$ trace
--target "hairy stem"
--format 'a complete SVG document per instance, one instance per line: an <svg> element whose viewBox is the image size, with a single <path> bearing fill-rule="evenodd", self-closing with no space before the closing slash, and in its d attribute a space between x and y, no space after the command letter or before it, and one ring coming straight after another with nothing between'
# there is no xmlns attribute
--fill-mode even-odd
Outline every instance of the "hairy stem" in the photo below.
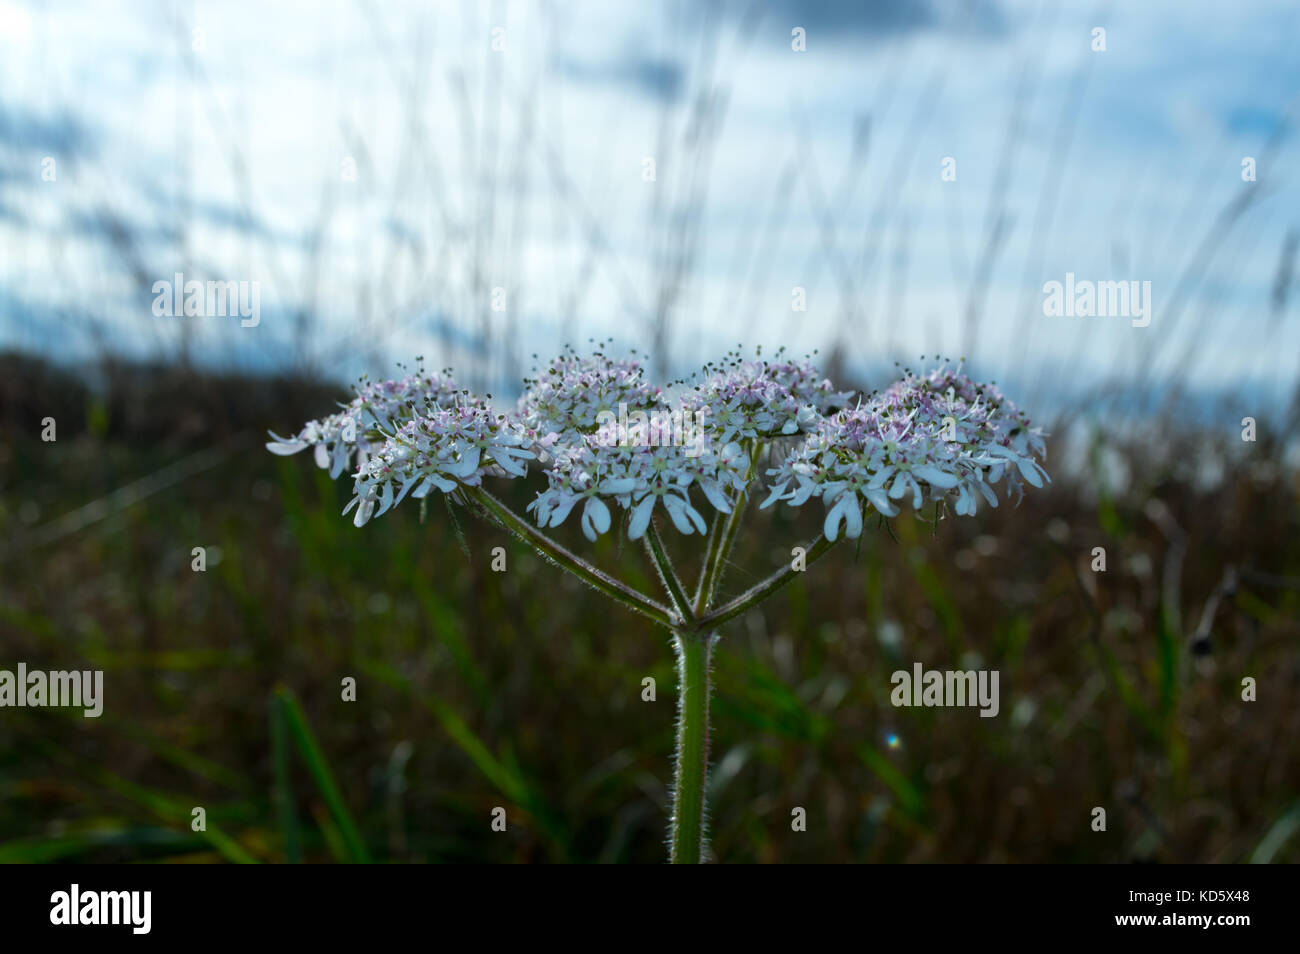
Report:
<svg viewBox="0 0 1300 954"><path fill-rule="evenodd" d="M538 530L482 487L467 490L468 500L554 563L570 572L589 585L633 610L671 628L673 620L669 609L595 567Z"/></svg>
<svg viewBox="0 0 1300 954"><path fill-rule="evenodd" d="M695 615L688 598L663 545L662 539L653 520L650 520L645 537L647 549L651 556L667 591L684 624L690 626L694 624Z"/></svg>
<svg viewBox="0 0 1300 954"><path fill-rule="evenodd" d="M700 578L697 584L693 606L697 615L705 610L705 590L711 586L712 569L716 559L716 553L719 546L724 524L730 515L719 512L715 512L712 520Z"/></svg>
<svg viewBox="0 0 1300 954"><path fill-rule="evenodd" d="M744 486L735 497L731 511L722 523L720 532L711 535L705 562L695 600L695 611L697 616L703 613L711 605L723 571L738 533L748 499L748 494L756 472L760 448L757 440L748 440L745 445L750 461Z"/></svg>
<svg viewBox="0 0 1300 954"><path fill-rule="evenodd" d="M713 565L708 584L703 594L703 608L712 604L725 567L737 536L742 518L744 506L747 501L746 493L742 492L724 524L718 547L713 556Z"/></svg>
<svg viewBox="0 0 1300 954"><path fill-rule="evenodd" d="M700 616L697 620L697 626L701 629L714 629L757 605L788 583L804 570L788 566L726 603ZM809 565L832 548L836 544L820 535L807 550L804 558L803 567Z"/></svg>
<svg viewBox="0 0 1300 954"><path fill-rule="evenodd" d="M671 862L677 864L699 864L705 859L705 795L708 766L710 671L712 647L715 640L712 633L674 632L674 640L678 664L679 695L673 808L670 832L671 846Z"/></svg>

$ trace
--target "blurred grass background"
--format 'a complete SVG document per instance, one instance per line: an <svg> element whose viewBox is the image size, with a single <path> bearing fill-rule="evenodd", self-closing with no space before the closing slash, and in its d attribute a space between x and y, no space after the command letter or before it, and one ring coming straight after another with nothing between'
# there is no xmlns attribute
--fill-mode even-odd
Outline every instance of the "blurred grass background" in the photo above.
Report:
<svg viewBox="0 0 1300 954"><path fill-rule="evenodd" d="M13 354L0 361L0 668L104 669L105 710L97 721L70 709L5 709L0 720L0 861L663 862L674 718L674 669L668 636L551 568L505 533L459 514L469 542L465 556L443 505L404 506L360 531L339 515L349 493L303 456L277 459L261 448L266 427L286 430L329 409L347 390L322 380L252 378L106 361L98 382ZM1300 860L1300 623L1300 488L1269 425L1244 444L1230 408L1218 433L1193 430L1169 415L1152 434L1122 438L1076 423L1088 449L1075 473L1048 460L1055 482L1022 503L935 525L905 517L838 548L758 612L729 624L717 655L711 790L712 849L720 861L1225 862ZM894 709L889 674L917 660L928 668L1000 670L1001 714L986 720L974 709ZM733 592L789 560L790 547L818 532L819 513L751 513L724 586ZM567 525L560 536L633 583L654 587L644 553L609 536L592 546ZM520 510L534 491L502 482L496 488ZM56 417L58 441L40 441L43 417ZM1242 677L1257 679L1257 702L1241 701ZM494 546L507 549L507 572L490 571ZM1094 546L1106 547L1107 572L1090 571ZM1093 806L1107 808L1107 832L1091 830ZM493 807L507 809L508 831L490 830ZM792 808L807 809L807 832L791 831ZM341 680L357 679L357 702L341 701ZM206 547L207 572L190 569L194 546ZM207 832L190 830L193 807L206 809ZM641 701L644 677L657 680L657 701ZM684 556L696 541L672 536Z"/></svg>
<svg viewBox="0 0 1300 954"><path fill-rule="evenodd" d="M669 638L548 567L502 532L466 519L468 558L440 505L422 526L411 503L358 532L340 513L349 491L300 458L274 458L261 447L268 427L285 434L349 394L338 378L422 351L476 389L505 395L535 347L616 331L664 379L734 342L824 347L826 369L841 386L881 387L889 361L957 344L1049 430L1051 486L1010 507L932 526L906 517L837 549L756 613L729 625L717 656L711 805L713 850L722 861L1295 861L1300 859L1300 660L1295 287L1297 257L1290 8L1229 15L1210 5L742 3L602 7L598 4L339 5L315 16L228 3L169 9L162 23L176 56L158 57L159 12L28 5L10 16L34 42L14 49L0 106L0 223L7 225L0 314L24 355L0 354L0 667L105 669L103 718L57 709L0 710L0 861L664 861L674 714ZM1148 335L1040 320L1038 289L1067 272L1155 279L1159 312ZM255 335L218 322L159 322L151 313L152 283L175 274L263 280L268 314ZM1001 710L892 708L889 675L912 665L1000 670ZM784 562L820 525L813 509L753 514L725 583L733 592ZM561 538L642 587L654 585L641 550L607 539L591 548L570 525ZM939 157L961 156L963 187L937 181ZM1084 41L1101 21L1118 41L1103 58ZM809 54L792 55L788 21L811 25ZM498 58L484 41L508 21L511 56ZM795 314L785 289L797 283L818 303ZM59 186L35 175L44 154L59 157ZM1259 158L1259 183L1240 180L1241 156ZM489 300L499 280L513 305L498 315ZM1258 417L1259 441L1240 440L1242 416ZM807 832L790 831L791 808L807 809ZM508 572L490 571L494 546L508 551ZM1258 679L1257 702L1240 700L1244 676ZM493 807L507 808L508 831L490 830ZM1107 832L1091 831L1093 806L1107 808ZM657 159L656 187L642 180L644 155ZM356 160L357 181L340 180L340 158ZM207 832L190 830L193 807L207 810ZM58 441L40 440L43 418L56 418ZM1090 571L1095 546L1107 550L1106 573ZM191 570L193 547L206 547L207 571ZM520 509L531 491L498 484ZM341 701L344 678L357 679L357 702Z"/></svg>

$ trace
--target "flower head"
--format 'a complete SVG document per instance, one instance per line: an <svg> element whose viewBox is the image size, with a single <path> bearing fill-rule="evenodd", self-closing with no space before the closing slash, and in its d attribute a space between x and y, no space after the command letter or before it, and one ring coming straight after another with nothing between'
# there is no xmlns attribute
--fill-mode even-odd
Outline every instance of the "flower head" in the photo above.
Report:
<svg viewBox="0 0 1300 954"><path fill-rule="evenodd" d="M851 394L835 392L831 384L806 360L799 362L785 360L778 351L778 361L770 362L759 358L745 359L738 352L730 354L720 365L706 365L685 402L717 440L724 445L737 438L770 439L812 432L825 412L844 403Z"/></svg>
<svg viewBox="0 0 1300 954"><path fill-rule="evenodd" d="M550 486L527 509L535 512L539 526L558 526L581 502L583 532L591 541L611 527L610 503L631 512L628 530L630 540L642 537L656 506L661 506L680 533L706 532L707 523L691 501L690 490L695 486L719 512L731 512L730 493L743 488L749 462L739 444L717 445L704 434L696 434L691 446L651 446L621 442L607 430L617 427L612 424L559 451L547 473Z"/></svg>
<svg viewBox="0 0 1300 954"><path fill-rule="evenodd" d="M525 380L525 390L519 401L516 417L525 434L545 446L580 446L585 436L594 433L600 425L602 413L618 414L621 405L638 410L649 411L666 407L660 388L647 383L640 361L635 358L615 359L599 352L584 358L569 346L563 353Z"/></svg>
<svg viewBox="0 0 1300 954"><path fill-rule="evenodd" d="M306 425L295 437L267 443L272 452L286 455L313 446L317 463L337 476L354 460L354 522L359 526L409 496L479 487L485 476L524 477L528 460L539 461L548 485L528 507L542 527L556 527L577 510L585 536L594 540L612 527L614 508L626 511L630 539L643 536L657 507L682 534L705 533L708 524L697 506L701 497L719 513L730 513L748 490L758 453L770 453L770 489L762 507L781 501L796 507L819 497L826 508L826 538L859 537L866 506L893 517L903 503L950 502L958 514L973 514L981 498L996 508L999 482L1016 495L1049 479L1037 460L1046 456L1042 433L993 384L979 384L958 368L942 367L923 376L908 373L891 387L846 406L852 392L838 392L809 360L747 358L735 353L665 390L648 381L638 358L617 359L599 351L585 357L568 348L530 378L513 414L496 414L488 403L456 388L449 373L417 372L399 380L363 384L343 411ZM675 412L669 398L682 398Z"/></svg>
<svg viewBox="0 0 1300 954"><path fill-rule="evenodd" d="M828 539L835 540L842 525L849 538L861 533L863 502L887 516L897 515L899 500L910 500L916 510L927 500L951 500L957 514L974 514L980 496L996 508L999 500L993 486L1002 480L1017 494L1023 493L1021 480L1040 487L1048 477L1033 456L1045 454L1041 432L1030 428L1027 418L992 385L980 385L959 371L943 368L923 377L911 374L871 399L822 419L817 430L768 473L774 486L763 507L782 500L796 506L820 496L827 508L824 530Z"/></svg>
<svg viewBox="0 0 1300 954"><path fill-rule="evenodd" d="M453 404L458 391L449 371L426 372L420 359L416 372L401 379L371 382L364 377L356 387L356 395L340 412L309 422L292 438L282 438L270 431L273 441L266 443L267 450L280 455L294 454L308 447L314 447L314 459L319 467L330 470L332 478L337 478L354 460L362 465L399 422L410 420L417 410Z"/></svg>
<svg viewBox="0 0 1300 954"><path fill-rule="evenodd" d="M397 504L409 493L417 499L436 489L449 494L459 486L478 487L485 475L520 477L526 476L526 461L535 457L528 440L519 430L517 425L479 399L464 397L449 407L431 406L400 425L358 469L354 481L354 496L343 513L356 508L354 523L359 526Z"/></svg>

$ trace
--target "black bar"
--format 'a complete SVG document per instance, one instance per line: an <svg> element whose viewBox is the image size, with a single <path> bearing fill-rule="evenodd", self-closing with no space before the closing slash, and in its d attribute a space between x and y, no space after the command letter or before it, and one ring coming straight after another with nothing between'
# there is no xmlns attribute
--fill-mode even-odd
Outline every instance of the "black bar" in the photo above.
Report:
<svg viewBox="0 0 1300 954"><path fill-rule="evenodd" d="M644 882L637 876L552 871L539 880L525 871L488 873L486 868L343 867L105 866L0 867L0 927L7 941L64 939L125 941L247 941L269 936L333 944L417 933L432 945L467 931L496 940L513 930L564 940L612 938L604 924L611 916L633 931L675 931L667 893L692 888L718 892L697 914L721 929L802 929L815 935L834 925L864 939L919 931L926 941L979 937L1018 940L1107 936L1182 943L1194 936L1231 942L1261 931L1271 935L1294 923L1294 873L1280 866L986 866L830 867L789 880L769 872L752 882L740 872L708 874L702 881L679 882L665 874ZM136 934L132 925L51 924L58 891L70 896L75 883L85 912L88 892L149 892L149 933Z"/></svg>

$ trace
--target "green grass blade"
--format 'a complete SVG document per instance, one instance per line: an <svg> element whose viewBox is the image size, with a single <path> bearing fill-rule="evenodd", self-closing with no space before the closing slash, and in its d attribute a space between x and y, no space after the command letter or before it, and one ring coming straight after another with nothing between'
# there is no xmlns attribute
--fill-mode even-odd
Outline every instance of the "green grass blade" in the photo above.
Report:
<svg viewBox="0 0 1300 954"><path fill-rule="evenodd" d="M369 863L371 859L357 828L343 800L322 750L296 698L290 690L281 686L275 693L290 736L297 745L316 784L341 834L348 853L348 860L357 863Z"/></svg>
<svg viewBox="0 0 1300 954"><path fill-rule="evenodd" d="M270 722L274 773L275 799L280 818L281 828L284 837L286 860L295 865L301 858L301 846L298 821L294 807L289 760L288 731L283 706L277 698L273 698L270 708Z"/></svg>

